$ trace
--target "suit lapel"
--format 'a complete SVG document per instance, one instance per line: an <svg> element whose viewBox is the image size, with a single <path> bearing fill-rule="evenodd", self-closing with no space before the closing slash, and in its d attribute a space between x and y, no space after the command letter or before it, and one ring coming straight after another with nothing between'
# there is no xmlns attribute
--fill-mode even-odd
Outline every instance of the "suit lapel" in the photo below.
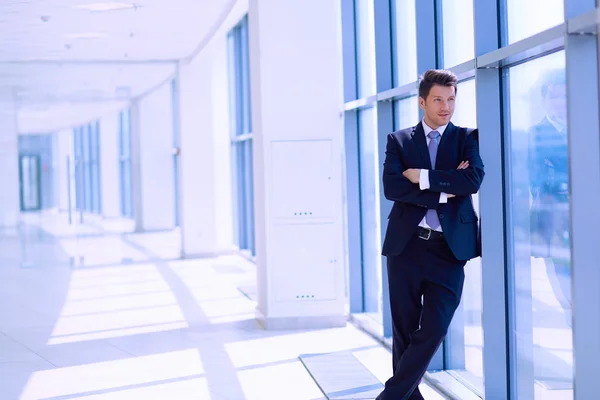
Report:
<svg viewBox="0 0 600 400"><path fill-rule="evenodd" d="M419 151L423 160L424 165L426 166L425 169L432 169L431 162L429 155L429 151L427 146L427 142L425 136L425 132L422 125L422 121L416 125L412 132L412 140L415 145Z"/></svg>

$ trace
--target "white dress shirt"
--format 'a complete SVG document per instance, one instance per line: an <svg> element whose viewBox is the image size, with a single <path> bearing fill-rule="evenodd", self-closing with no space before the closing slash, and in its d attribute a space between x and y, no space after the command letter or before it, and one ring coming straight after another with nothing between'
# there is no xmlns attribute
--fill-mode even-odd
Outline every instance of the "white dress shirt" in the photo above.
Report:
<svg viewBox="0 0 600 400"><path fill-rule="evenodd" d="M421 190L426 190L430 188L429 174L429 170L425 169L421 169L420 175L419 186ZM427 145L429 146L431 140L428 136L430 132L434 131L434 129L430 127L422 120L421 122L424 129L425 136ZM445 125L435 129L440 135L438 139L438 145L448 125ZM447 203L448 196L447 193L441 192L439 203ZM424 217L418 226L424 227L422 228L433 229L426 223L426 217ZM441 224L436 230L437 231L442 232ZM435 165L431 167L435 170ZM439 146L438 149L439 152Z"/></svg>

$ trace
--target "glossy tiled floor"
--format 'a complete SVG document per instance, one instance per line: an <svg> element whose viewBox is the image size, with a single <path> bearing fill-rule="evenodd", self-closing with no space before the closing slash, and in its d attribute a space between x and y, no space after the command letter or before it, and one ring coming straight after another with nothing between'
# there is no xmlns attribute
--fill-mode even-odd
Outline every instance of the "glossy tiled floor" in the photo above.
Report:
<svg viewBox="0 0 600 400"><path fill-rule="evenodd" d="M263 331L254 320L254 302L250 299L254 282L254 265L238 256L198 260L179 260L178 233L126 234L132 228L128 221L103 221L88 217L83 225L71 226L64 215L47 213L24 215L21 232L0 234L0 399L133 399L294 400L323 399L324 395L298 358L300 354L350 351L382 382L390 375L390 353L374 340L351 325L344 328L308 331ZM443 398L423 384L422 391L427 400L438 400Z"/></svg>

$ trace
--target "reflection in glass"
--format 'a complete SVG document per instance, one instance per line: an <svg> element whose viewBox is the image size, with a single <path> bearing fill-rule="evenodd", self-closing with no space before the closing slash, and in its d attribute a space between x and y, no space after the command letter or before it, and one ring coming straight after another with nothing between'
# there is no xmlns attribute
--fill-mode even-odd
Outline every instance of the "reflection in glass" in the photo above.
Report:
<svg viewBox="0 0 600 400"><path fill-rule="evenodd" d="M370 108L360 111L358 115L359 129L360 187L363 263L364 306L366 312L371 314L378 322L382 323L381 310L382 299L381 250L379 186L380 182L376 116L376 108Z"/></svg>
<svg viewBox="0 0 600 400"><path fill-rule="evenodd" d="M392 28L394 32L392 39L395 53L394 68L394 86L401 86L417 80L417 50L416 27L416 19L415 0L395 0L391 3L393 8L392 12L395 22Z"/></svg>
<svg viewBox="0 0 600 400"><path fill-rule="evenodd" d="M573 399L573 374L571 296L571 267L569 213L569 169L567 129L565 62L563 51L511 68L509 72L510 105L511 211L512 226L510 232L514 248L514 288L513 309L516 334L514 338L517 352L516 369L518 398L555 399Z"/></svg>
<svg viewBox="0 0 600 400"><path fill-rule="evenodd" d="M449 68L470 60L474 59L474 28L473 9L474 5L472 0L442 0L442 7L443 29L443 50L444 68Z"/></svg>
<svg viewBox="0 0 600 400"><path fill-rule="evenodd" d="M561 24L564 20L564 0L507 0L508 36L509 44L513 43L531 36L553 27Z"/></svg>

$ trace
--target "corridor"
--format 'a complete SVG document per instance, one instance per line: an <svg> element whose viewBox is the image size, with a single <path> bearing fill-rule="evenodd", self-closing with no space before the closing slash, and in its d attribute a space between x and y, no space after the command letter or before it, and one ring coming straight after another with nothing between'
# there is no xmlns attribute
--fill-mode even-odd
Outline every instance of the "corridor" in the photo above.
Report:
<svg viewBox="0 0 600 400"><path fill-rule="evenodd" d="M0 241L0 399L168 399L259 400L282 399L314 400L327 398L299 358L302 354L318 354L350 351L380 382L390 375L390 353L376 341L349 323L345 328L308 331L264 331L254 320L255 278L254 264L239 256L227 256L211 259L179 260L179 233L175 231L140 234L130 233L133 225L126 219L103 220L85 215L83 224L69 225L66 214L46 213L23 214L21 233L3 233ZM333 398L362 399L360 391L347 386L346 395ZM421 390L428 400L438 400L443 398L423 384Z"/></svg>

